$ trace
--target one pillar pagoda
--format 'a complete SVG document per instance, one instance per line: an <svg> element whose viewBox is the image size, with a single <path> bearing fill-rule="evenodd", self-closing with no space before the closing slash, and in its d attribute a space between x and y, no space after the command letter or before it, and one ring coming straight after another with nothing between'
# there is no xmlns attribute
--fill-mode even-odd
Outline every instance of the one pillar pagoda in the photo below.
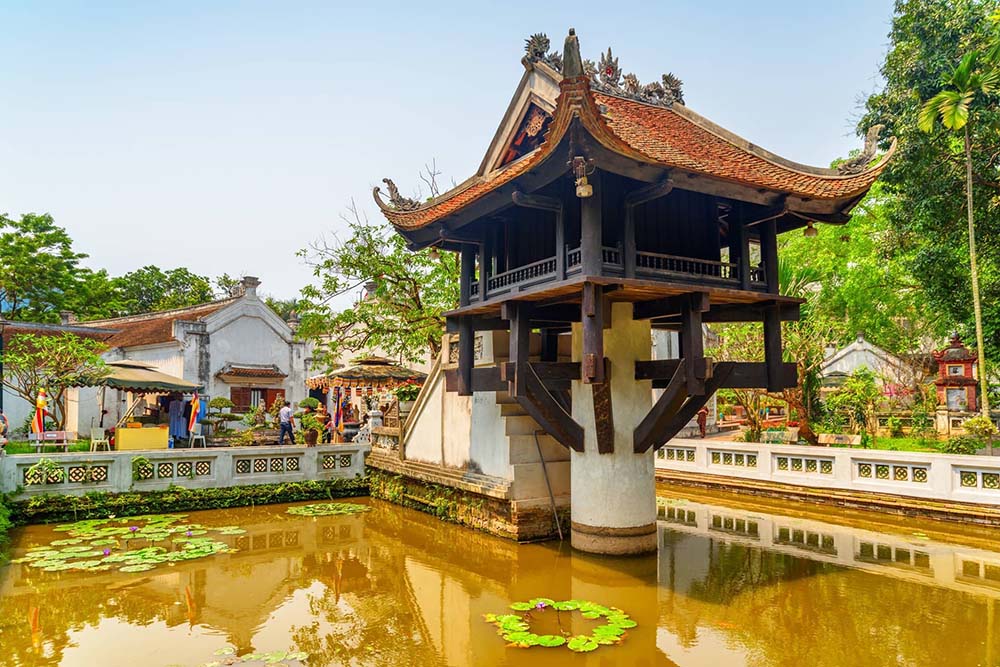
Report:
<svg viewBox="0 0 1000 667"><path fill-rule="evenodd" d="M388 202L376 187L375 198L384 213L413 250L434 246L461 254L460 304L447 315L449 332L459 333L458 366L450 384L459 394L507 391L543 429L570 450L572 535L573 547L592 552L622 554L655 550L654 451L675 436L719 388L762 387L775 392L796 385L796 365L782 359L781 322L799 319L799 300L780 295L777 234L822 223L843 224L885 166L888 154L875 163L875 132L862 154L834 170L798 165L763 150L688 110L676 76L642 86L633 74L623 76L609 48L597 65L581 58L577 37L571 29L562 56L550 52L544 34L528 39L525 76L478 174L428 203L406 199L388 178ZM763 361L715 362L704 354L703 322L762 322ZM483 330L509 330L509 359L493 368L474 368L473 336ZM652 328L679 332L680 359L650 360ZM571 340L572 360L559 361L560 341ZM653 388L664 389L654 402Z"/></svg>

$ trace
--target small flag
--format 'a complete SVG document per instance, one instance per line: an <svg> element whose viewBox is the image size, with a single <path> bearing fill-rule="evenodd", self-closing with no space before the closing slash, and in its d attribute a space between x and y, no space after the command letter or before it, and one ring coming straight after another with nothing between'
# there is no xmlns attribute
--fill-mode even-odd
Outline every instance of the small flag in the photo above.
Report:
<svg viewBox="0 0 1000 667"><path fill-rule="evenodd" d="M198 415L200 411L200 401L197 390L193 395L190 405L191 410L188 427L189 432L194 430L194 427L198 420Z"/></svg>
<svg viewBox="0 0 1000 667"><path fill-rule="evenodd" d="M31 428L31 432L38 434L44 433L45 429L45 425L44 420L48 413L46 409L48 401L46 393L44 389L40 389L36 401L36 409L34 417L32 421Z"/></svg>

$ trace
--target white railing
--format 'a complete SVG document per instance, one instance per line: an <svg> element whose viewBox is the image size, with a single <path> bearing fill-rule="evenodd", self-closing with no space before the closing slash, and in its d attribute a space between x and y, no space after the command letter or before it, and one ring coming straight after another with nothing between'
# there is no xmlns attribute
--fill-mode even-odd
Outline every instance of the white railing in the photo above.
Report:
<svg viewBox="0 0 1000 667"><path fill-rule="evenodd" d="M655 454L656 469L782 483L810 487L872 492L941 500L1000 505L1000 457L952 455L848 448L830 448L675 438Z"/></svg>
<svg viewBox="0 0 1000 667"><path fill-rule="evenodd" d="M90 492L122 492L130 490L161 490L173 485L191 488L218 488L257 484L353 477L364 474L364 459L370 448L366 445L345 444L310 447L294 446L268 446L169 450L12 455L0 457L0 492L28 496L46 493L80 495ZM51 461L54 465L46 467L45 477L34 465L43 459Z"/></svg>

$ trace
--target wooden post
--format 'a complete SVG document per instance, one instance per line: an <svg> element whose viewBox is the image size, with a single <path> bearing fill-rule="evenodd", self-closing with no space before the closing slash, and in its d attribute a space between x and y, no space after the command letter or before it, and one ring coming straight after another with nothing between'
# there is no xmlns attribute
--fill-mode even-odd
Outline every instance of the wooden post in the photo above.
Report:
<svg viewBox="0 0 1000 667"><path fill-rule="evenodd" d="M491 265L491 259L493 251L492 234L492 229L488 227L483 231L483 241L480 247L479 262L479 291L480 303L485 303L488 299L488 284L489 276L492 272Z"/></svg>
<svg viewBox="0 0 1000 667"><path fill-rule="evenodd" d="M596 171L588 178L593 188L593 194L589 197L581 199L581 253L582 275L587 276L600 276L602 272L603 261L602 236L602 194L600 172Z"/></svg>
<svg viewBox="0 0 1000 667"><path fill-rule="evenodd" d="M459 319L458 390L458 396L469 396L473 395L472 382L472 377L474 362L474 338L475 334L471 316L464 316Z"/></svg>
<svg viewBox="0 0 1000 667"><path fill-rule="evenodd" d="M461 246L460 259L460 306L466 306L470 304L471 300L471 287L475 269L476 249L474 245L470 244L464 244Z"/></svg>
<svg viewBox="0 0 1000 667"><path fill-rule="evenodd" d="M765 277L768 292L772 294L779 294L777 241L776 221L772 219L760 223L760 242L761 258L764 265Z"/></svg>
<svg viewBox="0 0 1000 667"><path fill-rule="evenodd" d="M563 207L561 207L555 214L555 235L556 257L556 280L560 281L564 280L566 276L565 267L566 260L565 237L565 229Z"/></svg>
<svg viewBox="0 0 1000 667"><path fill-rule="evenodd" d="M749 236L747 228L743 225L743 212L740 206L734 212L734 219L730 224L729 232L730 240L730 262L736 264L740 283L740 289L745 290L751 289L751 271L749 245Z"/></svg>
<svg viewBox="0 0 1000 667"><path fill-rule="evenodd" d="M778 306L773 305L765 307L763 324L764 330L764 355L767 379L767 390L771 392L778 392L784 388L781 380L782 360L782 349L780 315Z"/></svg>
<svg viewBox="0 0 1000 667"><path fill-rule="evenodd" d="M511 397L525 397L527 380L530 337L530 304L524 302L508 301L502 304L502 318L510 321L509 360L513 365L514 377L505 377L509 384ZM501 368L511 368L509 365Z"/></svg>
<svg viewBox="0 0 1000 667"><path fill-rule="evenodd" d="M624 278L634 278L636 274L636 254L637 250L634 212L635 206L627 204L624 207L624 227L623 232L624 236L623 253Z"/></svg>
<svg viewBox="0 0 1000 667"><path fill-rule="evenodd" d="M682 357L685 361L687 391L689 395L698 396L705 394L704 366L705 362L702 326L702 310L696 303L695 298L684 299L681 309L681 316L682 326L680 338ZM697 303L701 301L700 297Z"/></svg>
<svg viewBox="0 0 1000 667"><path fill-rule="evenodd" d="M550 328L541 330L542 347L541 350L541 361L546 362L554 362L558 361L558 344L559 336L557 331Z"/></svg>
<svg viewBox="0 0 1000 667"><path fill-rule="evenodd" d="M585 282L583 286L581 312L582 318L582 381L586 384L602 383L606 381L605 372L603 338L605 307L603 290L600 285L590 282Z"/></svg>

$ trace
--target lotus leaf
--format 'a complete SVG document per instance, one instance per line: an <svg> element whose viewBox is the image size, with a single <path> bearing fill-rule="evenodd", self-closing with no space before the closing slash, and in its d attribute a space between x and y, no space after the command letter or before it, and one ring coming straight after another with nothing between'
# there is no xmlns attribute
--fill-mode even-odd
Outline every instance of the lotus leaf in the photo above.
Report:
<svg viewBox="0 0 1000 667"><path fill-rule="evenodd" d="M364 512L371 510L367 506L351 503L318 503L291 507L286 510L288 514L311 517L348 514Z"/></svg>
<svg viewBox="0 0 1000 667"><path fill-rule="evenodd" d="M62 539L51 542L51 546L57 546L74 545L79 544L83 542L83 538L69 538L67 539Z"/></svg>
<svg viewBox="0 0 1000 667"><path fill-rule="evenodd" d="M151 570L155 568L155 564L143 563L138 564L122 566L120 569L121 572L139 572Z"/></svg>
<svg viewBox="0 0 1000 667"><path fill-rule="evenodd" d="M636 623L622 610L614 607L608 607L594 602L578 600L555 601L549 598L535 598L526 602L520 601L509 604L510 609L524 614L484 614L484 620L496 626L498 632L510 645L525 648L541 646L546 648L564 646L575 652L591 652L603 645L613 645L622 641L626 633L625 628L636 627ZM582 617L591 620L602 618L606 620L605 624L594 628L590 635L577 635L571 638L557 635L538 635L530 631L530 621L536 613L548 613L547 609L554 609L556 614L572 611L579 611Z"/></svg>
<svg viewBox="0 0 1000 667"><path fill-rule="evenodd" d="M588 652L598 649L599 644L590 637L585 635L579 635L569 640L567 647L571 650L577 652Z"/></svg>

